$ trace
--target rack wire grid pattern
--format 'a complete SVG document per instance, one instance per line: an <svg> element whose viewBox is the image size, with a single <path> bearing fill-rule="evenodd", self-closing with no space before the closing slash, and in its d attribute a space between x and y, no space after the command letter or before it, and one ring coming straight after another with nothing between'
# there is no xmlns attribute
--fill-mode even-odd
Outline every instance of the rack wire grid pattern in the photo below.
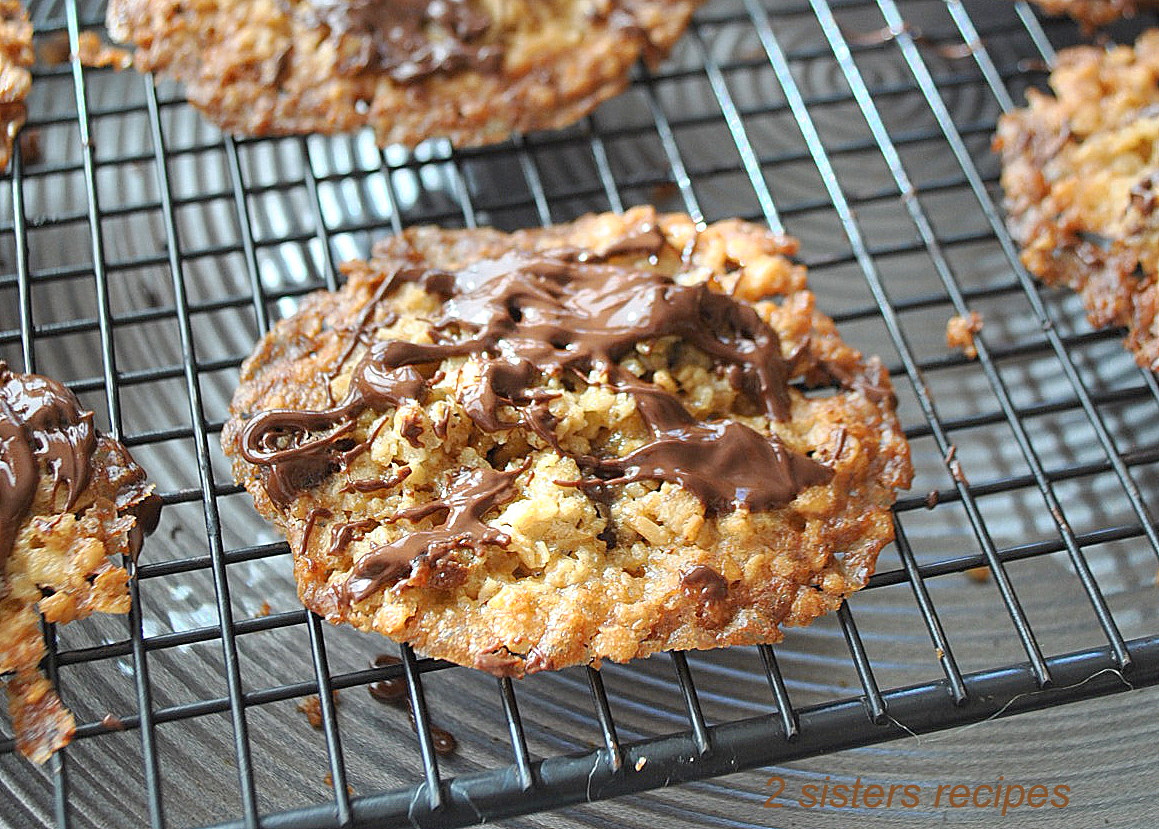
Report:
<svg viewBox="0 0 1159 829"><path fill-rule="evenodd" d="M433 141L412 152L376 148L369 136L257 139L223 136L194 115L173 83L67 63L37 66L27 135L0 190L11 211L0 212L0 357L66 379L107 430L128 444L164 490L165 516L135 572L131 615L47 629L48 670L80 722L75 742L39 772L16 756L12 739L0 739L4 818L19 826L218 824L233 827L456 826L530 813L956 726L1159 683L1159 623L1152 608L1158 537L1152 514L1158 384L1120 348L1121 331L1091 331L1074 296L1041 287L1023 269L1000 212L996 162L987 149L999 114L1018 105L1026 85L1042 83L1056 49L1082 37L1071 23L1041 19L1024 3L714 0L704 6L671 58L657 69L638 68L629 92L572 128L462 152ZM365 657L387 643L325 625L294 602L287 547L257 519L216 446L238 366L257 336L309 291L338 285L337 261L365 254L374 238L412 224L524 226L648 202L709 221L737 214L798 235L818 300L852 342L889 362L919 477L896 505L897 536L865 591L782 646L683 654L511 683L400 650L401 664L367 668ZM493 722L507 740L477 762L439 757L432 730L440 700L430 689L452 675L480 693L462 722ZM101 24L102 5L52 0L31 5L40 40L77 40L78 32ZM404 677L415 730L384 724L364 686ZM947 317L976 309L987 316L972 362L941 342ZM940 586L978 577L969 606L947 609ZM797 681L816 647L836 679L826 686ZM904 641L914 654L904 667L874 656L881 636ZM277 779L277 764L314 763L312 790ZM312 694L320 697L321 733L311 733L291 705ZM765 688L753 703L733 707L728 687L749 681ZM1006 631L981 644L969 638L980 617ZM1069 625L1035 619L1047 607L1062 608ZM385 742L398 749L393 770L373 752ZM278 607L254 609L279 578ZM288 636L273 660L262 637ZM218 783L173 785L183 772ZM617 687L645 686L646 705ZM111 699L126 707L102 723ZM96 757L113 775L90 772ZM907 636L889 626L900 612Z"/></svg>

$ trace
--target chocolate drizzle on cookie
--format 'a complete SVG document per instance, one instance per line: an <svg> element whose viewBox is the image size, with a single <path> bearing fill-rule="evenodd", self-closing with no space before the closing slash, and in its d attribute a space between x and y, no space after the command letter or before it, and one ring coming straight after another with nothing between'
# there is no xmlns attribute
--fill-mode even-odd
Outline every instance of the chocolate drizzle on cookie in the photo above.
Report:
<svg viewBox="0 0 1159 829"><path fill-rule="evenodd" d="M629 234L617 240L602 250L600 258L644 253L653 258L660 253L665 244L665 238L654 224L647 224L642 226L638 226Z"/></svg>
<svg viewBox="0 0 1159 829"><path fill-rule="evenodd" d="M96 441L91 412L83 411L74 394L58 382L38 375L15 374L0 360L0 569L12 550L17 529L32 507L40 478L40 464L44 463L53 476L54 493L59 486L68 489L64 510L71 510L88 483L91 473L90 461Z"/></svg>
<svg viewBox="0 0 1159 829"><path fill-rule="evenodd" d="M390 523L402 520L417 522L437 513L445 515L441 525L435 529L415 532L390 543L374 548L357 562L345 587L349 598L354 601L362 600L387 583L398 580L409 572L412 583L421 573L427 576L420 581L437 585L448 580L448 570L442 565L448 555L458 549L472 549L479 553L486 544L505 546L510 540L506 534L483 523L483 517L493 509L515 498L514 480L527 468L523 467L501 472L486 468L468 470L455 477L438 499L396 513Z"/></svg>
<svg viewBox="0 0 1159 829"><path fill-rule="evenodd" d="M675 397L617 368L615 387L634 395L639 413L653 436L650 442L620 458L579 458L581 464L600 477L568 483L583 487L622 484L644 480L660 480L679 484L697 497L710 513L721 513L742 505L754 511L767 510L790 502L802 488L829 483L833 470L787 448L779 439L767 437L738 422L727 420L700 424Z"/></svg>
<svg viewBox="0 0 1159 829"><path fill-rule="evenodd" d="M39 375L13 373L4 362L0 360L0 576L13 547L17 530L32 508L41 476L42 465L52 475L53 501L61 487L67 492L61 511L73 511L92 476L92 459L98 443L92 412L83 410L74 394L59 382ZM158 522L161 503L159 496L149 494L130 507L137 520L129 538L130 552L136 556L143 536L151 532ZM119 463L126 467L134 464L125 447L113 444Z"/></svg>
<svg viewBox="0 0 1159 829"><path fill-rule="evenodd" d="M354 49L338 47L340 70L349 74L377 68L399 83L413 82L437 74L445 74L467 69L497 71L502 55L499 45L481 42L493 22L478 0L305 0L309 24L327 26L332 37L356 44Z"/></svg>
<svg viewBox="0 0 1159 829"><path fill-rule="evenodd" d="M349 436L354 430L356 417L367 408L394 407L424 399L426 388L424 378L411 366L385 371L368 363L365 356L352 379L350 389L345 399L335 407L319 411L273 410L253 419L247 426L243 440L242 454L247 461L267 468L266 489L272 501L283 506L291 502L298 493L317 484L338 465L344 465L347 459L364 451L369 442L355 443ZM329 433L321 437L299 442L295 439L323 429L332 429ZM375 351L373 346L366 357Z"/></svg>
<svg viewBox="0 0 1159 829"><path fill-rule="evenodd" d="M429 343L374 339L354 368L346 398L322 411L271 410L252 417L243 432L239 451L245 460L263 469L269 497L282 505L338 468L360 413L424 400L430 388L426 378L448 357L471 357L460 378L459 402L478 429L492 433L521 426L578 463L585 477L563 484L592 488L644 480L676 482L702 501L710 515L734 509L766 510L789 503L802 489L831 481L833 470L788 448L776 435L766 436L733 419L699 422L676 396L619 365L640 344L671 336L702 351L727 371L733 385L772 421L789 418L788 364L781 354L779 338L752 307L700 284L684 285L658 272L601 261L606 257L657 250L659 234L640 233L638 239L598 256L568 251L537 253L515 251L470 265L455 274L403 267L386 276L390 287L375 293L378 298L405 282L415 282L444 300L440 317L432 322ZM421 557L440 559L448 549L504 541L501 534L481 522L488 511L512 498L515 472L472 470L451 481L437 500L401 513L396 519L417 521L439 512L447 516L441 527L418 532L374 551L358 562L347 586L351 599L365 598L383 583L399 580ZM632 397L651 439L623 457L597 457L567 451L557 440L549 406L554 393L532 388L545 375L608 385Z"/></svg>

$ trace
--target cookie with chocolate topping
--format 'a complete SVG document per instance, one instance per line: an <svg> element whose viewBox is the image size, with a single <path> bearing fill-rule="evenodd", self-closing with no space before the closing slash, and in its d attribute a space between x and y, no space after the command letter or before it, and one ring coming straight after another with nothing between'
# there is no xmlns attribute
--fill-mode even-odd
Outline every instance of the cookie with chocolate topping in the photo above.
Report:
<svg viewBox="0 0 1159 829"><path fill-rule="evenodd" d="M168 75L183 82L190 102L227 131L251 135L348 132L370 125L380 144L416 144L431 137L445 137L459 147L501 142L513 132L549 129L569 125L626 87L632 65L641 57L656 61L678 40L699 0L210 0L191 4L177 0L111 0L106 23L113 38L137 46L134 62L139 69Z"/></svg>
<svg viewBox="0 0 1159 829"><path fill-rule="evenodd" d="M125 613L129 611L128 572L116 562L115 556L137 556L143 536L156 527L161 501L124 446L94 429L92 412L83 410L72 392L54 380L39 375L14 373L0 360L0 672L6 687L18 750L39 764L71 740L75 722L38 666L46 652L38 618L59 624L85 618L94 612Z"/></svg>
<svg viewBox="0 0 1159 829"><path fill-rule="evenodd" d="M778 641L782 625L805 625L866 583L879 551L893 536L890 504L912 474L888 376L880 364L842 343L831 320L816 312L791 240L742 221L725 221L699 231L692 219L643 208L520 233L414 228L378 244L370 261L346 263L343 289L306 297L296 315L277 324L245 364L222 440L238 481L249 490L259 511L287 533L303 604L329 620L380 632L436 657L510 676L609 659L624 661L659 651Z"/></svg>
<svg viewBox="0 0 1159 829"><path fill-rule="evenodd" d="M1028 106L1002 116L993 146L1003 159L1002 183L1011 234L1021 243L1024 266L1049 285L1065 285L1080 294L1092 326L1127 328L1126 345L1141 366L1159 371L1159 216L1156 212L1159 172L1159 28L1144 33L1133 47L1075 47L1059 52L1050 80L1054 95L1028 90Z"/></svg>
<svg viewBox="0 0 1159 829"><path fill-rule="evenodd" d="M26 12L18 0L0 0L0 172L6 171L17 135L26 120L25 100L31 87L31 76L30 71L35 59L32 40L33 28Z"/></svg>

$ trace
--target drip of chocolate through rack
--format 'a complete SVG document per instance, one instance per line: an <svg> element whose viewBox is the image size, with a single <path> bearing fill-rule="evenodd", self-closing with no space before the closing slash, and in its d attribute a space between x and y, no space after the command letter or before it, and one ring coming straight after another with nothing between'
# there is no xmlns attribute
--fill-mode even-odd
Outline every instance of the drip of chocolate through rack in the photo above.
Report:
<svg viewBox="0 0 1159 829"><path fill-rule="evenodd" d="M683 285L658 272L602 260L626 252L615 248L601 256L569 250L534 253L517 250L469 265L455 274L404 265L383 278L374 302L409 281L442 298L441 317L432 323L429 343L373 339L353 370L347 395L331 408L313 411L281 409L259 413L248 422L240 438L240 456L264 470L265 489L282 506L342 466L341 455L350 451L355 422L362 412L424 401L431 385L425 378L447 357L466 356L478 362L478 377L459 392L459 402L479 430L493 433L522 426L577 463L585 477L561 483L586 489L643 480L675 482L700 499L710 515L734 509L767 510L789 503L802 489L831 481L832 469L788 448L776 435L766 436L733 419L699 422L675 396L618 365L640 343L670 336L697 348L725 368L732 385L775 421L789 418L788 369L777 335L751 307L702 284ZM440 512L447 517L441 526L374 549L357 561L347 584L348 597L359 601L387 582L400 582L409 566L459 547L507 543L503 536L481 522L487 512L511 499L517 471L471 470L450 481L436 499L395 518L417 520ZM632 397L652 439L624 457L597 457L568 452L556 439L548 404L554 393L531 387L541 377L569 374L586 382L604 382ZM663 242L642 237L628 246L633 254Z"/></svg>

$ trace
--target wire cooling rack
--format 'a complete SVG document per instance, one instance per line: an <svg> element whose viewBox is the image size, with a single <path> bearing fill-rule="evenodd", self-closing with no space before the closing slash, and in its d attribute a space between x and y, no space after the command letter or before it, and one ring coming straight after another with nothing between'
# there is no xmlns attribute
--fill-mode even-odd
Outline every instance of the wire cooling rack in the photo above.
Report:
<svg viewBox="0 0 1159 829"><path fill-rule="evenodd" d="M637 71L631 90L573 128L463 152L434 141L413 152L376 149L368 135L254 140L222 136L188 109L175 85L66 63L37 66L25 140L0 188L0 357L67 380L110 432L126 441L163 491L167 510L137 569L131 615L48 629L49 669L80 724L75 742L40 771L14 755L12 739L0 738L0 823L16 826L222 825L231 827L450 826L497 820L949 728L1159 682L1159 619L1153 602L1159 540L1154 522L1158 384L1120 349L1121 332L1090 330L1074 297L1038 286L1021 267L1000 215L996 163L987 148L998 114L1019 104L1026 85L1042 83L1055 49L1081 39L1073 24L1039 19L1025 3L711 0L663 67ZM890 362L918 472L914 490L897 502L897 543L884 553L869 587L843 608L777 646L658 657L624 666L571 670L512 683L399 651L401 663L367 667L389 642L325 625L295 603L287 551L232 482L216 442L241 360L270 322L293 311L300 295L338 282L335 262L366 253L373 238L412 224L524 226L647 202L709 220L740 215L798 235L820 306L838 320L848 340ZM101 24L102 6L55 0L31 4L42 46ZM974 362L944 346L945 320L976 309L986 317ZM367 685L392 679L407 684L411 717L366 695ZM312 694L319 698L316 732L294 706ZM455 733L459 752L442 757L439 725ZM1112 33L1128 39L1146 20Z"/></svg>

